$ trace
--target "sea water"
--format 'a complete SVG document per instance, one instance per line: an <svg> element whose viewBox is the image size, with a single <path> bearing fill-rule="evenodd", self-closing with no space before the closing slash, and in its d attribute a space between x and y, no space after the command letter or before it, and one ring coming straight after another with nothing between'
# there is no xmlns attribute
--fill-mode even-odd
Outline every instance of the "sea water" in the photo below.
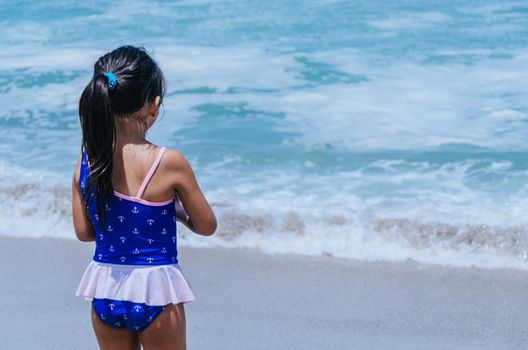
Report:
<svg viewBox="0 0 528 350"><path fill-rule="evenodd" d="M1 1L0 22L0 235L75 238L70 213L71 174L81 145L77 106L81 91L91 78L93 63L104 53L123 44L142 45L156 59L167 77L168 89L161 117L147 135L152 142L180 150L187 157L219 220L218 232L212 237L201 237L182 230L180 245L254 247L265 251L391 261L412 259L420 262L456 266L528 268L528 4L523 1L271 1L60 1Z"/></svg>

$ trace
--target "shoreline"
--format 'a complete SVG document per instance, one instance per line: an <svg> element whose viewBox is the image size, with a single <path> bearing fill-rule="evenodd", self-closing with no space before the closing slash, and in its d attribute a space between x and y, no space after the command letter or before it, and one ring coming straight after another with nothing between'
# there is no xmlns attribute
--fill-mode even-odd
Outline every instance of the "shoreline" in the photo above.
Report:
<svg viewBox="0 0 528 350"><path fill-rule="evenodd" d="M250 248L201 248L179 247L179 261L197 300L186 305L188 349L320 349L523 349L528 338L525 331L528 325L526 294L528 290L528 272L514 269L486 269L474 267L445 267L409 262L370 262L323 256L319 257L284 254L269 255ZM2 278L0 307L6 316L0 322L0 348L19 349L35 348L48 349L98 349L89 316L89 302L73 295L82 275L92 256L94 244L59 238L15 238L0 236L3 252L0 256L0 274Z"/></svg>

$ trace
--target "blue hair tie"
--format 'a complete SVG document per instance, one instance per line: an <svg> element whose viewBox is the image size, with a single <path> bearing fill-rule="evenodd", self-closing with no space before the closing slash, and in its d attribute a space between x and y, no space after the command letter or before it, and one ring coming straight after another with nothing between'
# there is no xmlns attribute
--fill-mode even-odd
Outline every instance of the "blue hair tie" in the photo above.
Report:
<svg viewBox="0 0 528 350"><path fill-rule="evenodd" d="M110 72L105 72L104 75L105 76L108 78L108 86L110 90L116 89L115 88L117 84L117 80L114 74Z"/></svg>

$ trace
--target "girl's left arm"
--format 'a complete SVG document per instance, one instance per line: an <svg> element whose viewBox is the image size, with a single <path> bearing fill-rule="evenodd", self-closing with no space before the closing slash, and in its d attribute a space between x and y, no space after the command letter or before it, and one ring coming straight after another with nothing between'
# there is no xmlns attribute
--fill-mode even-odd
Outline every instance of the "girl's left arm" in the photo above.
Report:
<svg viewBox="0 0 528 350"><path fill-rule="evenodd" d="M85 207L80 190L78 185L79 181L80 164L81 156L79 156L73 173L72 180L72 215L74 228L77 238L81 241L86 242L90 242L95 241L95 235L90 221L85 212Z"/></svg>

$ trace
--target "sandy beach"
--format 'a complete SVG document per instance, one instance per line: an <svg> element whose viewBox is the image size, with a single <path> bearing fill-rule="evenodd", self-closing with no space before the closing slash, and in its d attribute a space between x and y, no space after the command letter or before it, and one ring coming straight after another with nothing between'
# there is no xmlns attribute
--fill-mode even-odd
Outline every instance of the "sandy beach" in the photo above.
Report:
<svg viewBox="0 0 528 350"><path fill-rule="evenodd" d="M265 255L255 250L190 248L184 247L180 249L180 264L196 295L196 301L187 305L188 349L521 349L526 348L528 272L512 270L486 270L474 268L449 268L426 266L412 262L396 263L370 263L323 257L309 257L289 255ZM61 239L20 239L1 237L0 241L2 248L0 259L1 292L0 349L98 349L89 318L89 302L73 295L85 267L91 259L93 244Z"/></svg>

